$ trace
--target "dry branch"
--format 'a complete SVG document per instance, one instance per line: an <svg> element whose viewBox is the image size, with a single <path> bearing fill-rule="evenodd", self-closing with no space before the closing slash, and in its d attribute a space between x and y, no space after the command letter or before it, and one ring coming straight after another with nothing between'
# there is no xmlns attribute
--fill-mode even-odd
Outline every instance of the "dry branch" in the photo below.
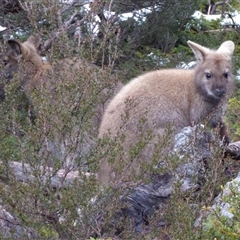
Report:
<svg viewBox="0 0 240 240"><path fill-rule="evenodd" d="M229 144L225 150L224 154L226 158L228 156L235 160L240 160L240 141L236 142L234 142Z"/></svg>
<svg viewBox="0 0 240 240"><path fill-rule="evenodd" d="M32 182L37 180L37 178L41 178L41 181L45 183L49 181L49 185L53 188L65 188L70 185L74 183L74 181L81 181L80 175L88 177L92 174L88 173L79 173L79 171L61 169L57 171L50 167L46 167L40 166L36 168L31 168L30 164L12 161L9 164L10 171L18 181L25 182L25 183ZM5 177L2 175L0 175L0 179ZM3 164L3 162L0 163Z"/></svg>
<svg viewBox="0 0 240 240"><path fill-rule="evenodd" d="M216 33L220 32L224 32L228 31L229 32L233 32L237 34L240 33L236 30L238 29L232 28L224 28L222 29L207 30L203 32L205 33L214 33L218 32Z"/></svg>

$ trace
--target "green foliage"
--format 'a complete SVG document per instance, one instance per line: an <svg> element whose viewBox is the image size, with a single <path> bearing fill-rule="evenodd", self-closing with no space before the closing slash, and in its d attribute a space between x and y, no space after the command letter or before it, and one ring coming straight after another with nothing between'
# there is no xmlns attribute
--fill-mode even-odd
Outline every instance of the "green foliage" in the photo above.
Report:
<svg viewBox="0 0 240 240"><path fill-rule="evenodd" d="M58 234L57 233L53 231L53 229L46 227L48 226L43 226L45 227L42 227L39 231L41 237L45 239L49 239L49 238L53 239L58 237Z"/></svg>
<svg viewBox="0 0 240 240"><path fill-rule="evenodd" d="M239 140L240 134L240 126L239 117L238 117L240 112L239 103L240 99L236 96L229 100L228 111L227 110L228 115L227 119L229 123L230 128L230 132L233 142L235 139L235 141ZM238 89L237 94L239 91Z"/></svg>
<svg viewBox="0 0 240 240"><path fill-rule="evenodd" d="M21 79L17 75L5 86L6 98L0 106L0 124L1 134L0 149L2 165L0 171L1 204L17 218L19 225L33 229L38 237L47 239L103 239L108 240L115 239L116 229L119 230L121 239L160 239L169 236L173 239L210 239L214 236L218 239L237 239L239 226L238 206L239 194L233 189L232 198L225 199L233 205L232 210L236 217L232 222L219 215L218 210L207 219L205 229L194 230L194 221L203 205L209 205L220 190L219 186L227 180L223 173L223 166L215 159L221 159L219 146L213 146L212 150L217 152L208 165L204 181L201 191L182 194L177 183L167 208L159 208L149 220L146 232L139 234L134 231L134 224L131 219L116 217L115 213L120 209L126 207L125 203L119 203L119 198L126 194L122 189L104 189L99 185L95 176L99 161L105 157L110 162L115 162L119 173L127 164L122 161L124 134L114 141L104 138L100 141L96 141L101 116L107 102L112 96L117 82L126 82L143 72L155 69L179 66L179 62L189 62L194 59L192 52L187 45L187 39L212 48L217 46L227 39L232 40L236 43L235 69L239 68L240 62L237 56L240 55L239 34L221 28L218 21L212 22L191 20L191 16L198 5L202 10L209 1L173 1L165 0L149 7L148 11L141 11L138 17L115 21L110 18L101 25L94 17L100 15L101 5L88 11L80 6L74 9L77 13L73 19L71 26L60 26L61 22L68 21L74 12L72 8L59 11L63 4L56 1L42 1L33 3L17 14L1 15L9 24L7 35L17 37L20 41L25 40L29 34L39 32L44 41L50 38L54 39L46 55L53 68L54 75L49 72L47 76L52 88L39 89L31 93L31 102L26 96L20 86ZM156 173L174 172L179 163L179 158L164 155L162 150L170 140L167 133L163 141L157 142L151 164L142 163L140 175L136 176L132 172L133 186L129 186L129 191L140 181L146 183L150 181L149 175ZM239 85L237 86L234 97L230 100L227 115L232 140L239 140L240 132L240 123L238 117L240 113ZM139 134L143 138L129 148L130 161L138 160L142 150L151 138L153 133ZM28 168L23 168L29 179L19 182L10 166L13 161L31 166L31 175ZM52 187L52 180L64 167L67 171L57 186ZM82 27L82 38L80 44L73 37L77 23ZM67 174L78 170L79 176L69 185L64 185L70 181ZM138 1L129 1L130 5L123 6L122 2L116 1L116 6L111 7L120 11ZM159 159L163 159L166 167L162 169L155 169ZM159 228L160 219L167 219L171 225ZM141 4L145 5L150 1L142 1L135 9L139 9ZM93 26L100 26L101 31L96 32ZM66 58L72 60L65 65ZM237 8L238 1L232 1ZM188 155L184 160L191 161ZM139 124L144 124L144 117Z"/></svg>
<svg viewBox="0 0 240 240"><path fill-rule="evenodd" d="M21 80L17 74L5 88L5 100L0 106L0 126L3 138L0 142L1 160L5 162L1 167L1 178L7 182L8 188L6 189L5 184L1 184L0 188L2 192L1 199L11 212L19 221L21 225L35 230L39 236L46 238L62 238L69 239L76 233L81 240L89 237L93 231L91 227L94 223L94 218L99 210L96 206L91 204L92 200L100 190L94 175L97 169L97 164L101 153L94 147L99 121L98 117L102 114L103 105L112 93L117 79L107 68L101 69L83 60L78 59L71 56L72 52L67 47L62 49L65 56L69 55L70 62L66 64L66 60L53 62L54 74L50 72L47 77L51 87L37 88L31 94L31 99L27 98L21 85ZM16 179L10 167L14 160L32 168L30 172L27 167L23 170L30 178L23 184ZM67 188L65 186L68 172L79 170L78 180ZM66 171L55 190L52 184L52 178L56 178L58 171L65 167ZM35 116L34 122L30 118L30 109L32 105ZM67 45L68 39L63 38L59 40L62 46ZM86 171L90 171L93 175L86 177ZM56 58L60 56L56 52Z"/></svg>
<svg viewBox="0 0 240 240"><path fill-rule="evenodd" d="M92 237L88 240L112 240L112 238L103 239L101 238L94 238Z"/></svg>
<svg viewBox="0 0 240 240"><path fill-rule="evenodd" d="M220 206L216 208L211 210L211 212L204 223L204 229L202 237L212 236L220 240L236 240L240 238L240 223L239 204L240 198L239 189L240 185L238 181L229 186L229 192L223 196L220 200L222 206L220 209ZM225 214L223 211L221 208L225 208Z"/></svg>

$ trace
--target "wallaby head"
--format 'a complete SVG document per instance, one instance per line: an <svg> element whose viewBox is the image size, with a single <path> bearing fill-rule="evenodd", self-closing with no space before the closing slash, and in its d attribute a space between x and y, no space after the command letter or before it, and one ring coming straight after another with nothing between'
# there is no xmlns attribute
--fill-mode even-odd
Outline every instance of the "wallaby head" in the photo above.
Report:
<svg viewBox="0 0 240 240"><path fill-rule="evenodd" d="M1 74L1 76L7 79L11 79L14 75L15 73L22 74L24 75L20 77L22 78L22 82L27 81L27 79L34 78L37 73L42 70L43 64L42 58L38 55L37 50L39 47L41 40L40 35L35 35L37 36L30 36L26 41L22 43L17 40L12 39L8 40L7 45L8 43L8 50L4 56L3 59L3 66L4 64L3 70Z"/></svg>
<svg viewBox="0 0 240 240"><path fill-rule="evenodd" d="M39 35L31 35L25 42L21 43L20 41L13 39L7 40L8 49L3 58L3 69L0 75L2 79L0 89L0 100L4 102L5 96L5 90L4 90L6 86L16 74L20 83L20 87L23 88L25 94L28 99L31 102L30 92L37 86L41 86L44 78L44 72L49 69L44 62L38 52L41 43L41 39Z"/></svg>
<svg viewBox="0 0 240 240"><path fill-rule="evenodd" d="M195 81L197 90L201 93L205 100L217 103L225 97L228 92L232 90L233 82L231 61L234 50L234 43L231 41L227 41L221 44L221 46L215 51L211 50L191 41L187 41L189 45L193 51L198 62L197 66L195 68Z"/></svg>

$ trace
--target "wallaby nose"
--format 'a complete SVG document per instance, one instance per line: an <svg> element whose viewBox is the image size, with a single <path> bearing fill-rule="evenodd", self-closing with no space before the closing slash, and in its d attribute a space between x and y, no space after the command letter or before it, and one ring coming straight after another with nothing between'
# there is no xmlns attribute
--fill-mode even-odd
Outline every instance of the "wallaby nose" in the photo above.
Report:
<svg viewBox="0 0 240 240"><path fill-rule="evenodd" d="M218 97L220 97L224 96L226 92L225 89L221 88L217 88L215 91L215 95Z"/></svg>

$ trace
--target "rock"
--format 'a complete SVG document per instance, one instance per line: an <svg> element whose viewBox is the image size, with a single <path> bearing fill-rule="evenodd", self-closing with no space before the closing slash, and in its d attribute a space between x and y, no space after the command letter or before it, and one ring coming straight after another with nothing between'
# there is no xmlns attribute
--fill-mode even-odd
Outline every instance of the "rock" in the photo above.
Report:
<svg viewBox="0 0 240 240"><path fill-rule="evenodd" d="M143 183L135 187L133 191L126 191L120 198L122 202L127 203L127 207L121 209L122 212L116 214L118 220L119 215L129 217L133 219L136 231L141 233L144 229L144 226L148 225L148 219L153 214L156 209L160 210L165 208L174 188L176 183L181 184L180 190L184 195L187 192L192 192L199 189L201 184L201 180L204 174L203 160L211 156L209 145L209 141L211 141L211 135L205 132L203 126L197 126L193 127L184 127L181 132L175 136L174 153L179 157L179 163L175 171L170 171L164 174L157 174L152 177L150 183L146 184ZM164 220L159 221L159 227L167 224L168 223ZM158 168L165 164L160 162Z"/></svg>

